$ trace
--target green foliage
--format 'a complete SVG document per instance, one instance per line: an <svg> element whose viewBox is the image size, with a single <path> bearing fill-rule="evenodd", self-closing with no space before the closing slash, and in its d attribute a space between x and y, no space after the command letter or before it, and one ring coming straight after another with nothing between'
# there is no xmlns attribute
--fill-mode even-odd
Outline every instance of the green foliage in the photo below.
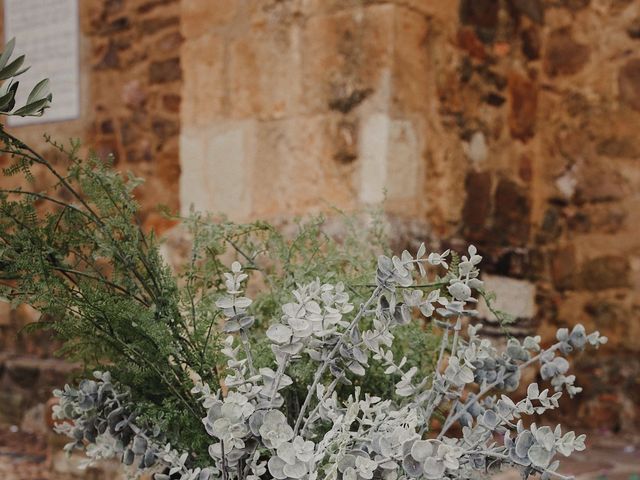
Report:
<svg viewBox="0 0 640 480"><path fill-rule="evenodd" d="M201 427L202 408L189 392L196 377L218 389L225 365L220 358L219 310L214 304L224 292L224 274L232 260L240 260L253 274L252 284L260 285L250 312L267 323L280 318L280 306L290 300L293 287L317 279L345 283L355 304L365 301L369 288L366 275L375 268L376 255L388 249L378 214L366 228L358 220L338 213L341 236L337 240L326 233L327 223L322 216L295 222L295 232L287 235L266 222L239 224L197 213L181 220L191 240L191 252L174 274L160 257L158 239L139 228L134 191L141 180L120 174L92 154L84 161L78 157L78 143L64 146L45 139L67 159L61 169L2 129L0 139L14 160L3 174L32 178L32 170L46 171L51 181L43 191L17 189L0 191L0 294L14 304L27 303L44 313L43 320L28 328L52 328L65 343L60 354L83 362L87 369L107 368L128 388L150 422L160 425L175 445L203 454L207 438ZM409 362L427 373L433 370L433 337L426 328L412 324L400 330L395 350L408 352ZM298 387L290 391L287 401L294 416L313 374L313 366L301 363L290 373ZM373 367L365 378L352 378L369 391L387 397L393 396L393 383L380 367ZM257 367L271 365L273 358L264 334L268 324L258 324L253 354Z"/></svg>
<svg viewBox="0 0 640 480"><path fill-rule="evenodd" d="M43 79L35 85L28 96L25 105L14 110L16 103L16 94L20 83L15 79L29 69L29 67L23 67L25 59L25 55L21 55L13 60L11 60L15 46L15 39L11 39L5 46L4 50L0 55L0 82L4 82L0 88L0 115L15 116L41 116L50 105L52 100L52 95L49 90L49 79Z"/></svg>
<svg viewBox="0 0 640 480"><path fill-rule="evenodd" d="M52 181L45 191L0 190L0 293L14 304L27 303L41 311L47 319L31 327L52 327L65 342L61 354L82 361L90 368L106 364L133 390L135 396L160 406L165 399L172 398L195 417L200 414L200 408L189 394L191 372L183 366L188 364L206 381L215 382L216 349L207 346L212 340L189 328L182 310L177 282L161 258L155 238L142 231L136 220L138 208L131 193L139 182L131 177L124 178L94 156L84 163L77 156L77 143L68 148L48 141L68 158L67 168L61 172L35 151L4 131L0 131L0 139L16 161L4 173L28 172L33 168L47 171Z"/></svg>

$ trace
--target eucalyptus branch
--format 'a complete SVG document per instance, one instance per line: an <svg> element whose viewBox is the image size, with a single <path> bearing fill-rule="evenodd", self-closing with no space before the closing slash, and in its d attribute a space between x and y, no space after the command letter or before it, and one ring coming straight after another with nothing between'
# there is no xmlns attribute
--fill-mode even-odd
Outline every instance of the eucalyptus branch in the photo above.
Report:
<svg viewBox="0 0 640 480"><path fill-rule="evenodd" d="M439 434L439 438L442 438L453 424L457 421L476 403L495 388L501 382L497 380L484 386L474 398L474 399L466 403L464 407L459 412L452 416L448 424L444 425ZM525 362L519 365L518 368L521 372L525 368L539 360L542 355L546 352L553 352L559 349L562 342L558 342L545 351L542 351L537 355ZM514 374L506 375L507 377Z"/></svg>
<svg viewBox="0 0 640 480"><path fill-rule="evenodd" d="M333 359L347 337L362 318L364 312L379 296L382 290L381 286L377 286L367 301L361 305L359 310L349 326L342 335L327 357L315 373L313 381L309 388L297 418L294 429L294 436L298 432L309 404L315 393L316 388L329 364Z"/></svg>

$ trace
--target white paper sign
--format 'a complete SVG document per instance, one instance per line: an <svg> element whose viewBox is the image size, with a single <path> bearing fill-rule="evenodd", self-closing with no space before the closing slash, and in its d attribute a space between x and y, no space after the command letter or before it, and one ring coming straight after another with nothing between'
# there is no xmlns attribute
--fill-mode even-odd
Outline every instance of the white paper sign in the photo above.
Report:
<svg viewBox="0 0 640 480"><path fill-rule="evenodd" d="M44 78L49 78L53 99L51 107L47 109L42 117L8 117L9 124L15 126L44 122L74 119L80 115L79 43L79 23L78 0L4 0L4 20L5 42L15 37L16 43L13 59L22 54L26 54L25 65L32 67L17 78L20 84L16 101L16 106L23 106L27 96L35 84Z"/></svg>

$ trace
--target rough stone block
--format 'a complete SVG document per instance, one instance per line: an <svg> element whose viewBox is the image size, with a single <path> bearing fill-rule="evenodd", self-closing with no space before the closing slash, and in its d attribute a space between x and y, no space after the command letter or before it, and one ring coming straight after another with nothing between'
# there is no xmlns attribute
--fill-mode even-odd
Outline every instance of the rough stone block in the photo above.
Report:
<svg viewBox="0 0 640 480"><path fill-rule="evenodd" d="M493 241L513 245L522 245L528 241L531 226L530 224L531 204L530 193L527 188L523 187L508 179L504 178L498 182L494 196Z"/></svg>
<svg viewBox="0 0 640 480"><path fill-rule="evenodd" d="M551 77L563 75L569 75L574 74L581 70L589 60L590 54L590 50L589 46L578 42L574 39L570 28L563 27L555 30L548 35L546 42L546 49L543 64L545 72Z"/></svg>
<svg viewBox="0 0 640 480"><path fill-rule="evenodd" d="M630 106L632 108L640 111L640 58L636 58L628 61L619 71L618 80L618 85L620 98L620 102L624 105Z"/></svg>
<svg viewBox="0 0 640 480"><path fill-rule="evenodd" d="M379 203L384 200L384 190L387 183L388 153L391 121L387 114L377 113L370 116L363 121L360 136L361 140L360 149L360 176L359 197L360 201L366 204L372 204Z"/></svg>
<svg viewBox="0 0 640 480"><path fill-rule="evenodd" d="M568 246L562 247L553 252L550 258L550 268L553 281L556 287L561 290L576 288L577 269L577 265L575 248L571 245Z"/></svg>
<svg viewBox="0 0 640 480"><path fill-rule="evenodd" d="M536 305L535 301L536 291L536 286L531 282L524 280L520 280L502 276L496 276L487 274L483 274L482 279L484 283L484 289L488 292L492 292L496 294L496 299L493 303L493 308L499 311L503 311L511 315L517 319L530 319L534 317L536 313ZM494 315L489 310L484 300L480 300L478 305L479 317L487 319L494 319Z"/></svg>
<svg viewBox="0 0 640 480"><path fill-rule="evenodd" d="M182 76L182 72L180 62L180 58L172 58L167 60L159 61L151 63L149 67L149 81L152 83L166 83L181 80Z"/></svg>
<svg viewBox="0 0 640 480"><path fill-rule="evenodd" d="M367 103L387 105L388 101L390 75L393 58L393 33L394 5L373 5L362 8L349 9L330 14L311 17L307 22L302 37L302 64L304 101L306 109L312 112L323 112L343 99L355 94L367 92Z"/></svg>
<svg viewBox="0 0 640 480"><path fill-rule="evenodd" d="M7 424L15 424L19 423L26 404L26 400L25 395L19 392L2 389L0 392L0 404L2 404L2 409L0 409L0 423Z"/></svg>
<svg viewBox="0 0 640 480"><path fill-rule="evenodd" d="M181 115L182 127L187 128L194 126L205 126L224 114L224 104L227 88L224 73L225 64L224 59L224 43L222 37L208 33L195 39L188 40L183 44L181 52L184 71L183 94L181 108Z"/></svg>
<svg viewBox="0 0 640 480"><path fill-rule="evenodd" d="M467 175L465 181L466 198L462 213L465 235L477 238L482 238L482 232L486 227L491 211L491 203L492 177L490 172L477 172L472 170Z"/></svg>
<svg viewBox="0 0 640 480"><path fill-rule="evenodd" d="M576 174L576 179L575 200L579 203L599 202L617 200L622 199L628 190L628 179L613 165L609 162L604 162L599 159L594 159L581 165Z"/></svg>
<svg viewBox="0 0 640 480"><path fill-rule="evenodd" d="M173 27L177 27L180 23L180 18L177 16L172 16L164 17L158 16L160 17L153 17L145 19L138 24L138 29L142 35L152 35L163 30Z"/></svg>
<svg viewBox="0 0 640 480"><path fill-rule="evenodd" d="M294 25L258 25L229 44L229 61L228 68L229 82L233 87L229 94L229 102L232 118L246 118L250 117L269 118L279 118L295 112L300 102L301 88L300 65L300 30Z"/></svg>
<svg viewBox="0 0 640 480"><path fill-rule="evenodd" d="M353 207L352 164L340 164L335 158L334 146L328 137L337 126L338 121L337 116L318 115L266 122L262 122L258 125L256 141L256 155L251 162L253 203L253 215L258 216L268 216L280 215L285 212L289 215L325 210L331 206L346 208Z"/></svg>
<svg viewBox="0 0 640 480"><path fill-rule="evenodd" d="M580 274L582 284L585 288L595 291L610 288L616 288L627 287L631 284L629 280L630 274L630 266L628 258L621 256L612 255L599 257L589 260L583 264Z"/></svg>
<svg viewBox="0 0 640 480"><path fill-rule="evenodd" d="M44 403L40 403L30 408L24 415L20 425L20 429L25 432L34 434L45 435L48 433L49 429L45 418L46 408Z"/></svg>
<svg viewBox="0 0 640 480"><path fill-rule="evenodd" d="M537 85L528 78L520 73L513 71L508 75L509 107L509 127L511 135L514 138L525 141L529 139L534 135L536 122L537 110Z"/></svg>
<svg viewBox="0 0 640 480"><path fill-rule="evenodd" d="M453 22L457 19L458 13L457 2L453 2L446 0L384 0L383 2L379 2L393 5L419 12L427 16L436 17L440 20ZM358 7L368 3L377 3L376 1L350 0L303 0L301 8L302 13L311 16L321 14L333 13ZM264 0L253 0L257 2L261 2Z"/></svg>
<svg viewBox="0 0 640 480"><path fill-rule="evenodd" d="M33 388L40 376L40 370L35 362L22 359L14 359L6 362L6 373L9 379L15 384L23 388Z"/></svg>
<svg viewBox="0 0 640 480"><path fill-rule="evenodd" d="M231 23L237 13L241 2L234 0L216 0L214 6L210 0L181 0L181 29L185 38L194 38L198 37L212 29L218 27Z"/></svg>
<svg viewBox="0 0 640 480"><path fill-rule="evenodd" d="M198 127L189 127L182 130L180 141L181 174L180 179L180 207L183 214L187 215L192 204L196 210L229 214L233 220L245 219L251 209L251 191L248 184L249 178L249 162L254 150L255 124L251 121L244 122L222 122L206 128Z"/></svg>
<svg viewBox="0 0 640 480"><path fill-rule="evenodd" d="M415 203L419 202L418 197L422 190L424 175L424 146L420 133L424 126L418 117L413 117L406 119L393 119L390 126L387 159L387 184L385 185L388 199L392 210L395 203L399 208L400 204L415 208ZM405 209L404 214L411 213Z"/></svg>
<svg viewBox="0 0 640 480"><path fill-rule="evenodd" d="M427 19L424 15L406 8L396 7L394 11L394 33L395 31L393 59L392 95L396 112L419 111L427 111L430 107L433 100L432 92L434 88L433 81L434 76L430 60L428 38L429 27Z"/></svg>

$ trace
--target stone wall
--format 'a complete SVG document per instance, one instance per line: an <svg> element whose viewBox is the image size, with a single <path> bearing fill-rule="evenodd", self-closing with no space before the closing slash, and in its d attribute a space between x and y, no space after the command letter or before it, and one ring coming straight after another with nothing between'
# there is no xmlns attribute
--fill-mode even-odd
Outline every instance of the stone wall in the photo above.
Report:
<svg viewBox="0 0 640 480"><path fill-rule="evenodd" d="M243 218L297 214L326 209L331 204L345 209L382 200L386 187L389 210L406 215L425 214L424 204L417 201L424 190L425 166L424 162L426 114L431 85L425 82L429 59L423 44L428 34L428 19L419 11L386 1L359 7L358 2L225 1L214 10L207 0L186 0L182 2L182 30L185 40L182 50L184 75L180 154L182 169L180 194L182 210L212 208Z"/></svg>
<svg viewBox="0 0 640 480"><path fill-rule="evenodd" d="M190 207L226 213L233 219L279 218L337 207L351 210L382 201L397 226L404 226L403 241L431 238L434 248L476 243L485 257L488 285L509 300L505 308L521 318L512 331L516 336L539 332L549 343L555 328L581 322L610 336L611 342L596 355L577 357L575 369L586 389L577 402L581 423L587 427L630 428L639 420L640 288L640 213L640 2L629 0L83 0L81 12L83 65L83 114L80 120L45 127L56 136L80 136L100 153L115 152L117 168L130 169L148 180L141 193L147 225L163 230L168 226L152 209L159 202L186 213ZM18 130L27 139L38 138L42 125ZM19 353L31 347L13 344Z"/></svg>
<svg viewBox="0 0 640 480"><path fill-rule="evenodd" d="M207 0L182 0L183 107L181 114L181 207L222 210L236 218L273 217L325 209L328 203L347 209L381 201L386 190L386 209L395 219L419 221L416 236L437 239L444 245L460 246L474 241L487 259L490 286L508 298L507 309L522 316L513 333L519 335L539 332L550 343L555 328L581 322L610 336L612 342L596 356L578 357L577 369L587 388L578 403L583 424L621 429L638 421L640 274L638 210L640 179L640 52L640 3L627 0L459 0L315 1L225 0L223 8L211 9Z"/></svg>
<svg viewBox="0 0 640 480"><path fill-rule="evenodd" d="M578 400L581 421L589 426L630 427L638 422L640 277L638 206L640 199L640 140L637 134L640 123L639 39L640 3L631 1L549 2L523 0L510 2L466 0L459 2L459 23L448 32L449 44L441 43L440 57L455 60L449 67L441 69L438 83L439 121L451 126L450 136L457 136L446 147L465 176L448 200L441 203L446 230L452 236L475 242L491 263L489 271L498 275L526 280L536 287L537 314L528 327L550 341L554 328L582 323L609 336L612 342L598 355L577 358L577 369L586 391Z"/></svg>

